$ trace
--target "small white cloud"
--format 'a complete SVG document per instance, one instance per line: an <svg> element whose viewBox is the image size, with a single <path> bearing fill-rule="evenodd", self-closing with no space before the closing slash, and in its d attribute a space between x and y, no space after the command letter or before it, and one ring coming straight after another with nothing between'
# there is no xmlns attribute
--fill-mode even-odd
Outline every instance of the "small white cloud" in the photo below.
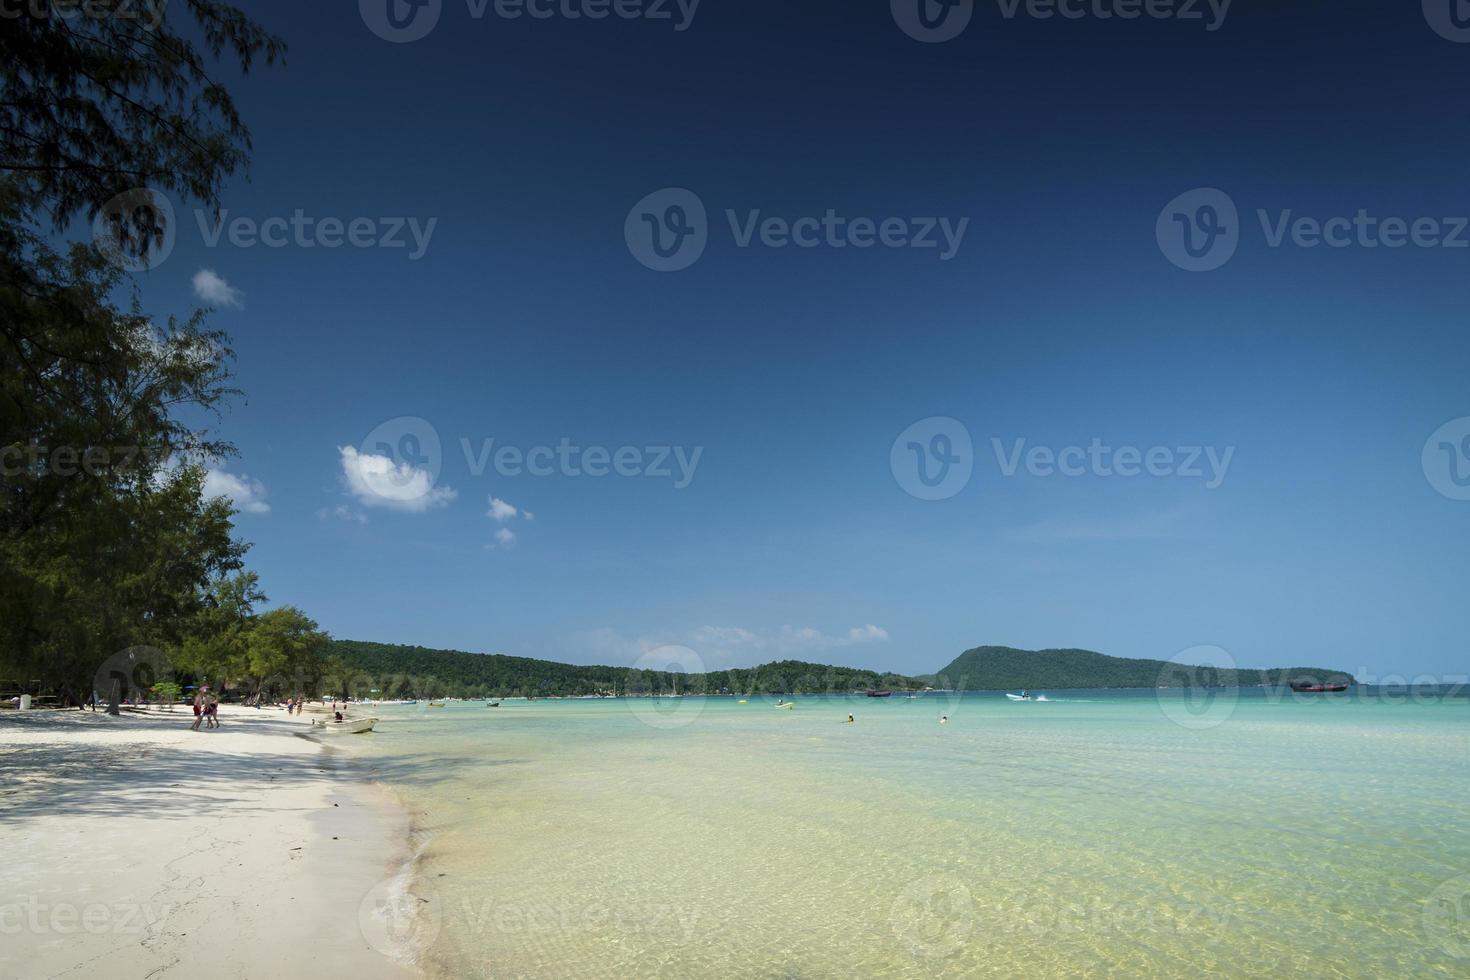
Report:
<svg viewBox="0 0 1470 980"><path fill-rule="evenodd" d="M230 499L238 511L246 513L259 514L270 513L271 507L265 502L266 488L262 483L243 474L237 476L219 469L207 469L203 485L203 493L206 498L226 497Z"/></svg>
<svg viewBox="0 0 1470 980"><path fill-rule="evenodd" d="M368 518L366 514L343 505L339 505L334 508L322 508L317 513L318 518L324 520L333 519L364 524L368 523Z"/></svg>
<svg viewBox="0 0 1470 980"><path fill-rule="evenodd" d="M502 528L497 530L494 536L494 543L484 545L486 550L506 550L514 546L517 540L516 534L512 531L506 528Z"/></svg>
<svg viewBox="0 0 1470 980"><path fill-rule="evenodd" d="M351 446L339 448L344 482L347 489L360 504L369 507L379 507L412 513L421 513L436 507L444 506L457 497L457 491L447 487L435 487L432 472L406 463L400 464L385 456L360 453Z"/></svg>
<svg viewBox="0 0 1470 980"><path fill-rule="evenodd" d="M853 628L848 631L848 639L850 643L861 643L888 640L890 636L885 629L872 624L867 624L861 627Z"/></svg>
<svg viewBox="0 0 1470 980"><path fill-rule="evenodd" d="M535 517L534 513L527 510L522 512L524 519L528 521L534 521Z"/></svg>
<svg viewBox="0 0 1470 980"><path fill-rule="evenodd" d="M498 522L503 523L515 517L518 513L518 509L513 505L492 495L489 499L491 508L487 512L487 516ZM531 519L531 515L527 514L527 519Z"/></svg>
<svg viewBox="0 0 1470 980"><path fill-rule="evenodd" d="M211 269L201 269L192 279L195 294L201 300L215 307L229 307L242 308L244 295Z"/></svg>

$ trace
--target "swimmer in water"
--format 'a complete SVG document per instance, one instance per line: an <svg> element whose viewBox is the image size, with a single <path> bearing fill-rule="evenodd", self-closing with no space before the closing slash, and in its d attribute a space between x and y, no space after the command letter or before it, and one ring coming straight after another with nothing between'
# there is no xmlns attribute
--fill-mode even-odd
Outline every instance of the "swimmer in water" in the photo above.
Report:
<svg viewBox="0 0 1470 980"><path fill-rule="evenodd" d="M942 715L940 720L940 724L946 724L948 720L946 715Z"/></svg>
<svg viewBox="0 0 1470 980"><path fill-rule="evenodd" d="M850 712L847 718L847 723L854 723L855 720L853 715Z"/></svg>

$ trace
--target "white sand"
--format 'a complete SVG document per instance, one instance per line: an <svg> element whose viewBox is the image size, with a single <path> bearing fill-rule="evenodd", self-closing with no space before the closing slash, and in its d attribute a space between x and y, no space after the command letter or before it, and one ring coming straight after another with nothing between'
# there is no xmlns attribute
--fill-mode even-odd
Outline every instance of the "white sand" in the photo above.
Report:
<svg viewBox="0 0 1470 980"><path fill-rule="evenodd" d="M149 717L71 712L0 712L0 976L8 980L84 977L137 978L402 978L417 975L401 963L411 938L392 902L412 901L399 874L408 855L408 817L365 777L345 741L358 736L325 736L322 744L295 736L310 727L278 710L223 709L220 730L190 732L191 715L184 709Z"/></svg>

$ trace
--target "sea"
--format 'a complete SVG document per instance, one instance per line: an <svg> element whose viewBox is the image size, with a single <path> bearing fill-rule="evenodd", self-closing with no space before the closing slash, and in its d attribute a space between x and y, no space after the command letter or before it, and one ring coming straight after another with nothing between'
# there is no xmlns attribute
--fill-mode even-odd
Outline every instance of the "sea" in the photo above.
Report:
<svg viewBox="0 0 1470 980"><path fill-rule="evenodd" d="M364 934L384 951L444 978L1185 977L1470 977L1470 700L1462 690L1359 688L1343 694L1298 695L1271 691L1045 691L1045 700L1014 702L999 693L794 697L788 710L774 697L500 701L375 707L377 730L352 739L365 764L413 813L414 857L397 882L363 903Z"/></svg>

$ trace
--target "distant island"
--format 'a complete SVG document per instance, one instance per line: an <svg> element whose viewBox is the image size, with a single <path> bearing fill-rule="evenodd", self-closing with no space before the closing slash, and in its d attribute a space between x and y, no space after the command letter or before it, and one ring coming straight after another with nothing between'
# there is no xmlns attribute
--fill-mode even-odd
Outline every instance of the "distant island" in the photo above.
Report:
<svg viewBox="0 0 1470 980"><path fill-rule="evenodd" d="M1286 686L1296 683L1352 683L1351 676L1339 670L1314 667L1237 670L1177 664L1167 661L1115 657L1080 649L1024 650L1001 646L981 646L966 651L936 674L915 676L791 660L699 674L607 666L582 666L528 658L348 640L327 641L328 682L346 694L384 698L645 696L666 694L717 695L841 693L877 689L905 692L939 689L970 691L986 690Z"/></svg>
<svg viewBox="0 0 1470 980"><path fill-rule="evenodd" d="M937 673L937 686L963 690L1135 688L1278 687L1309 683L1353 683L1351 675L1339 670L1319 667L1289 667L1260 670L1188 665L1159 660L1116 657L1081 649L1050 649L1031 651L1002 646L981 646L966 651Z"/></svg>

